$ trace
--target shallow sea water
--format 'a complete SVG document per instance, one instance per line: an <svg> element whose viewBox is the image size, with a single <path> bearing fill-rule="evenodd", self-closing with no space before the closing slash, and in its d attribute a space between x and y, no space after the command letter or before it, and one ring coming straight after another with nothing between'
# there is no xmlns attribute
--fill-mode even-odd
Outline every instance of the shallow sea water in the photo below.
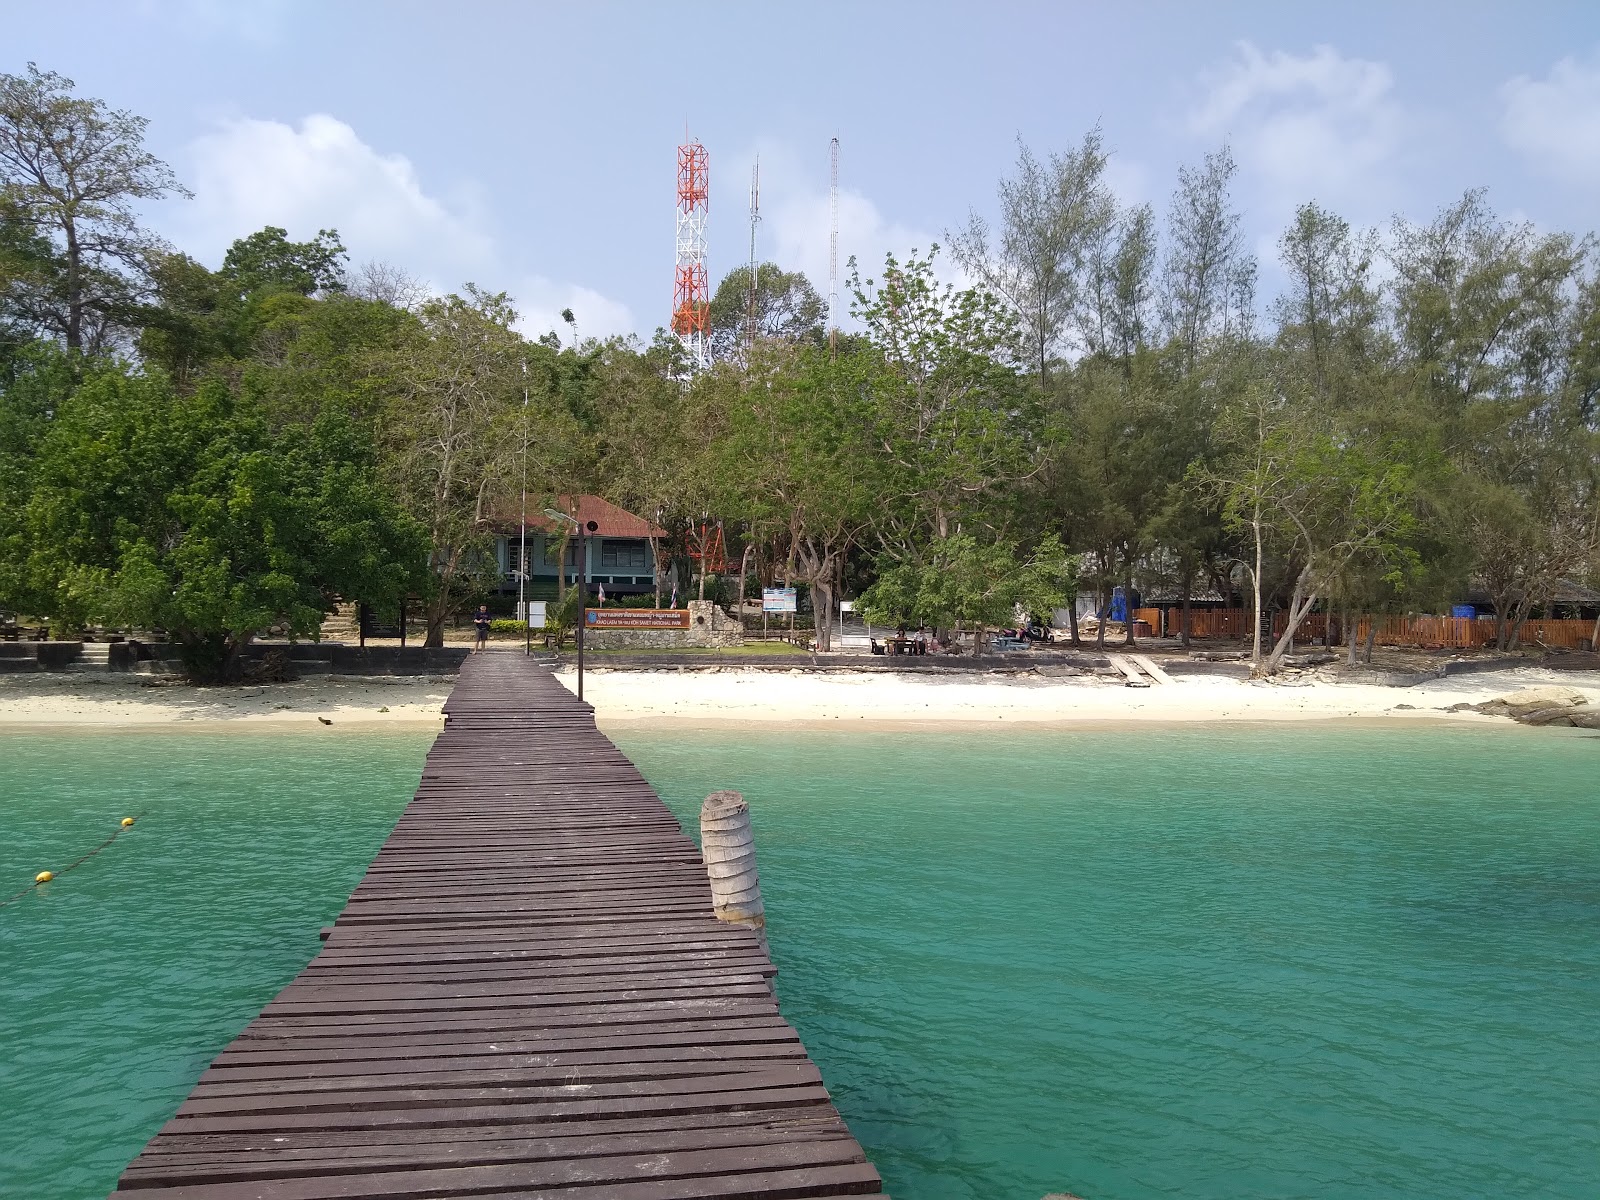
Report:
<svg viewBox="0 0 1600 1200"><path fill-rule="evenodd" d="M146 814L111 846L0 915L0 1197L69 1200L105 1196L126 1164L173 1113L209 1061L318 950L318 930L336 916L416 787L432 734L344 734L320 730L307 733L0 733L0 896L10 895L42 869L56 869L104 840L124 815Z"/></svg>
<svg viewBox="0 0 1600 1200"><path fill-rule="evenodd" d="M893 1195L911 1200L1038 1197L1059 1190L1094 1199L1600 1197L1600 739L1565 730L1285 726L976 734L623 734L617 738L691 828L699 801L712 787L740 787L750 800L781 1001Z"/></svg>
<svg viewBox="0 0 1600 1200"><path fill-rule="evenodd" d="M1600 740L1568 730L1295 726L1076 732L912 733L614 731L691 831L700 798L717 787L740 787L751 801L781 998L851 1125L899 1198L1036 1198L1057 1189L1097 1200L1329 1197L1595 1197L1600 1186ZM0 1196L100 1197L219 1050L304 963L413 790L429 735L344 735L330 734L0 734L0 895L97 843L130 811L148 813L127 837L0 918Z"/></svg>

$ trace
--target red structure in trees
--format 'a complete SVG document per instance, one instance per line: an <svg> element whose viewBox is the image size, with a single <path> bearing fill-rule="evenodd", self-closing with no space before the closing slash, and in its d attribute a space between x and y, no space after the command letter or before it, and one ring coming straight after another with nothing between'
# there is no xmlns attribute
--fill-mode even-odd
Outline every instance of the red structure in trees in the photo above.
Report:
<svg viewBox="0 0 1600 1200"><path fill-rule="evenodd" d="M708 211L709 189L708 155L705 147L694 139L678 148L675 285L671 329L683 345L694 367L709 366L709 289L705 262L706 254L705 228Z"/></svg>

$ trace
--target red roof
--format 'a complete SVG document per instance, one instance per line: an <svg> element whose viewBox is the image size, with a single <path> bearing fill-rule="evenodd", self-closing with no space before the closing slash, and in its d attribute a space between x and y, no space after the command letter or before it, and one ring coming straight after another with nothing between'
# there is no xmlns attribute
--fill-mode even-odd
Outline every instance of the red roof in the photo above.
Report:
<svg viewBox="0 0 1600 1200"><path fill-rule="evenodd" d="M646 538L667 536L665 530L597 496L585 494L580 496L560 495L552 508L570 514L583 523L594 522L597 527L590 532L592 536L620 538ZM493 505L486 522L498 530L505 531L520 528L520 497L512 497ZM545 505L529 497L528 528L542 532L557 532L561 524L544 514Z"/></svg>

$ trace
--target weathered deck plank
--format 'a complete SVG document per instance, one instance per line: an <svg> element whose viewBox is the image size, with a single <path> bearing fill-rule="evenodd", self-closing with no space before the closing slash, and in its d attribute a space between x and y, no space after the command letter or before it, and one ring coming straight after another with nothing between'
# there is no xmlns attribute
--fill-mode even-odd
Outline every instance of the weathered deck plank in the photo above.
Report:
<svg viewBox="0 0 1600 1200"><path fill-rule="evenodd" d="M619 1200L810 1197L881 1193L880 1179L833 1106L795 1031L782 1019L767 982L775 970L755 935L716 921L700 853L636 769L595 727L592 714L542 668L512 653L471 658L446 705L447 727L431 749L418 791L329 933L321 952L214 1061L173 1118L124 1172L115 1194L158 1200L296 1200L500 1196Z"/></svg>

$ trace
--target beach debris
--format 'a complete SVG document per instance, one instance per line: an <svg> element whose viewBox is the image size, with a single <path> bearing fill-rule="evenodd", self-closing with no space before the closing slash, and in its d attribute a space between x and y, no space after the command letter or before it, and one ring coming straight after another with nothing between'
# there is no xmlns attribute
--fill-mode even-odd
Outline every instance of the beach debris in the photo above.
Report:
<svg viewBox="0 0 1600 1200"><path fill-rule="evenodd" d="M333 723L331 719L318 715L317 720L324 725L330 725Z"/></svg>
<svg viewBox="0 0 1600 1200"><path fill-rule="evenodd" d="M1286 655L1283 661L1287 664L1294 667L1309 667L1334 663L1338 660L1338 655L1325 651L1315 651L1303 654L1294 654Z"/></svg>
<svg viewBox="0 0 1600 1200"><path fill-rule="evenodd" d="M1506 716L1519 723L1536 726L1574 727L1600 729L1600 706L1590 705L1586 694L1580 690L1566 687L1547 686L1521 689L1483 703L1469 706L1472 710L1488 715Z"/></svg>

